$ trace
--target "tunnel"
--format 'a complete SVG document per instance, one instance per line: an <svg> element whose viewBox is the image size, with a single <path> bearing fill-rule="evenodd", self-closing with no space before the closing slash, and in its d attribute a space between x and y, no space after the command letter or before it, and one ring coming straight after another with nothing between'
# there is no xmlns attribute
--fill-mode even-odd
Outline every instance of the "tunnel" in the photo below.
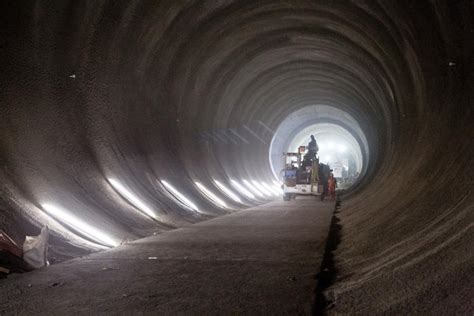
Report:
<svg viewBox="0 0 474 316"><path fill-rule="evenodd" d="M143 238L281 199L279 188L280 154L306 144L312 132L317 138L343 140L355 163L359 178L340 194L340 207L334 215L338 231L337 244L332 253L337 273L325 295L339 313L382 311L408 312L415 305L418 312L471 314L474 309L473 158L474 122L473 117L473 2L469 0L373 1L302 0L220 1L5 1L1 1L0 150L0 228L18 242L48 226L51 232L49 255L51 264L120 245L123 241Z"/></svg>

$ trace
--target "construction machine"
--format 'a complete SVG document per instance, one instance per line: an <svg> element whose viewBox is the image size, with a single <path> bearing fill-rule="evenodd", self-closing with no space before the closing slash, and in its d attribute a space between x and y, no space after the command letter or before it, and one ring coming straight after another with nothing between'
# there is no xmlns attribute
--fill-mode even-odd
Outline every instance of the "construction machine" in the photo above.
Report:
<svg viewBox="0 0 474 316"><path fill-rule="evenodd" d="M327 181L327 177L329 174L329 166L319 163L319 159L315 153L306 152L306 146L300 146L297 152L287 152L283 153L283 168L281 172L282 187L284 194L283 199L287 201L295 199L297 195L305 195L322 196L324 194Z"/></svg>

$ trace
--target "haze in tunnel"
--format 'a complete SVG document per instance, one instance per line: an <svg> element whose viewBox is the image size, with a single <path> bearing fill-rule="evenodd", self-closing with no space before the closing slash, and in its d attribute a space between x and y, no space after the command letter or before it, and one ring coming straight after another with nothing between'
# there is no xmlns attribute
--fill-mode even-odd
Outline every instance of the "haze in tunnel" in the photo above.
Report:
<svg viewBox="0 0 474 316"><path fill-rule="evenodd" d="M341 162L346 159L351 162L351 172L361 174L363 170L365 172L369 163L369 146L365 135L358 122L348 113L332 106L318 105L311 105L302 108L288 115L279 125L272 139L269 156L271 166L275 177L278 178L283 167L282 152L297 152L299 146L305 146L309 143L310 135L315 135L319 149L319 158L320 162L332 165L337 162Z"/></svg>
<svg viewBox="0 0 474 316"><path fill-rule="evenodd" d="M0 227L20 242L26 234L35 235L47 224L52 232L51 256L53 262L204 220L280 198L268 188L274 188L276 157L302 139L301 131L314 132L317 127L345 140L362 173L358 182L344 196L342 207L337 214L341 237L334 254L337 278L327 293L337 313L399 312L470 313L474 310L473 291L474 255L472 178L473 118L473 49L472 0L372 1L182 1L151 2L77 1L30 2L6 1L0 2L0 27L2 31L0 90ZM359 304L369 298L372 304Z"/></svg>
<svg viewBox="0 0 474 316"><path fill-rule="evenodd" d="M319 150L318 152L321 163L322 162L331 164L341 159L348 158L355 163L355 171L361 173L363 162L362 153L358 143L350 133L341 127L334 124L315 124L304 129L299 132L289 146L288 151L296 152L300 145L309 143L310 139L307 135L314 135L317 140Z"/></svg>

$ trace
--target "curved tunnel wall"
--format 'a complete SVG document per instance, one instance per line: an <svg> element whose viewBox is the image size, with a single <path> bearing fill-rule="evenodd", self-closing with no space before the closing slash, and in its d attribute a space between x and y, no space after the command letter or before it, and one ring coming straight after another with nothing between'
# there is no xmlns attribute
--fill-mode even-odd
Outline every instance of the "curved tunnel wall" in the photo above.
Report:
<svg viewBox="0 0 474 316"><path fill-rule="evenodd" d="M269 181L273 178L268 156L273 133L288 115L310 105L321 104L342 110L357 121L368 143L368 162L365 175L339 215L343 239L335 254L340 278L330 293L340 311L399 308L418 302L437 310L449 307L472 308L472 301L458 306L462 297L469 297L473 274L472 187L472 4L468 1L362 1L357 3L333 1L292 1L186 1L117 3L113 1L36 3L1 2L1 30L6 36L0 52L2 61L0 134L1 192L2 223L17 239L48 223L54 232L53 248L59 258L94 247L43 213L41 204L54 201L89 223L105 228L110 235L135 238L226 213L202 197L193 182L197 180L218 193L213 178L228 184L230 179L254 178ZM157 220L144 216L113 189L107 179L112 177L124 183L142 201L156 212ZM199 205L202 212L193 212L176 203L157 180L166 179ZM360 295L370 295L377 303L373 306L356 304ZM237 208L264 202L247 200ZM449 294L454 287L456 295Z"/></svg>

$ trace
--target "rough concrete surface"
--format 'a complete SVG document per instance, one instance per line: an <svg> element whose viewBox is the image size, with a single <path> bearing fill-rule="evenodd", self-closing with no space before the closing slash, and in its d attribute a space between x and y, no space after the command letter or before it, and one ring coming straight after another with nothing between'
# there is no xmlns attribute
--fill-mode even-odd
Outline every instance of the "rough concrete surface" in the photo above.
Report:
<svg viewBox="0 0 474 316"><path fill-rule="evenodd" d="M13 275L0 283L0 314L45 314L145 313L149 314L182 313L208 314L225 313L311 314L316 284L315 277L319 270L324 250L334 203L316 201L312 198L287 202L274 202L136 241L120 247L68 261L23 275Z"/></svg>
<svg viewBox="0 0 474 316"><path fill-rule="evenodd" d="M215 185L216 179L235 191L230 180L273 183L275 179L270 163L271 144L278 155L299 131L329 123L337 125L356 138L364 157L359 181L346 192L337 220L340 242L334 246L335 283L327 289L332 312L342 314L474 314L474 182L474 0L164 0L160 1L66 0L34 1L4 0L0 2L0 226L20 243L26 234L37 234L43 225L49 225L52 234L51 245L56 262L96 250L90 239L44 210L43 204L56 205L119 242L123 238L134 240L226 214L271 200L260 197L234 202ZM156 215L156 220L144 215L113 188L108 178L119 181ZM178 203L159 182L166 179L204 212L195 212ZM197 189L197 181L226 201L228 209L219 208ZM184 243L173 251L185 251ZM231 280L248 277L232 275Z"/></svg>

